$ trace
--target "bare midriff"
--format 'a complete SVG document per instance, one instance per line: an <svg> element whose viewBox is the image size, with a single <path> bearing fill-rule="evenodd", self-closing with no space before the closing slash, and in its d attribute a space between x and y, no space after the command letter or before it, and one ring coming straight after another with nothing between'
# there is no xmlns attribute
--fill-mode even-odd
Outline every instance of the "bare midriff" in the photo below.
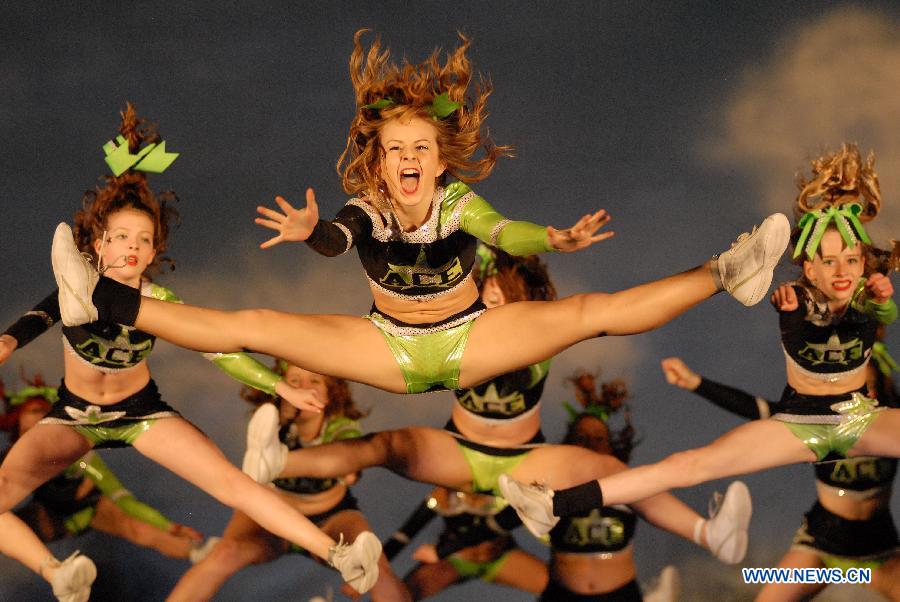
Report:
<svg viewBox="0 0 900 602"><path fill-rule="evenodd" d="M830 395L839 395L857 390L866 385L866 369L862 368L853 374L847 375L833 382L829 382L813 378L803 373L789 361L786 366L788 384L800 394L821 396Z"/></svg>
<svg viewBox="0 0 900 602"><path fill-rule="evenodd" d="M288 501L290 505L305 515L312 515L321 513L329 510L338 504L347 492L347 486L342 483L337 483L334 487L322 492L311 494L298 494L277 489L280 495Z"/></svg>
<svg viewBox="0 0 900 602"><path fill-rule="evenodd" d="M828 511L843 518L850 520L866 520L872 517L877 510L886 506L890 501L891 490L888 486L880 492L867 499L852 498L852 491L848 496L843 496L833 488L817 482L817 492L820 503Z"/></svg>
<svg viewBox="0 0 900 602"><path fill-rule="evenodd" d="M379 289L370 285L376 307L379 311L400 321L412 324L431 324L447 318L465 310L478 300L479 294L473 279L468 278L457 289L445 295L431 299L419 301L411 299L403 299L388 295Z"/></svg>
<svg viewBox="0 0 900 602"><path fill-rule="evenodd" d="M514 447L528 442L537 434L541 427L540 412L536 411L527 417L516 420L504 421L487 421L462 408L458 403L453 405L452 420L463 437L482 444L501 448Z"/></svg>
<svg viewBox="0 0 900 602"><path fill-rule="evenodd" d="M103 372L90 366L68 349L64 350L65 386L71 393L96 405L112 405L138 392L146 386L150 379L150 373L145 360L132 367L114 372Z"/></svg>
<svg viewBox="0 0 900 602"><path fill-rule="evenodd" d="M611 592L625 585L634 579L636 574L631 545L617 553L579 554L553 552L550 568L551 578L573 592L583 594L597 594Z"/></svg>

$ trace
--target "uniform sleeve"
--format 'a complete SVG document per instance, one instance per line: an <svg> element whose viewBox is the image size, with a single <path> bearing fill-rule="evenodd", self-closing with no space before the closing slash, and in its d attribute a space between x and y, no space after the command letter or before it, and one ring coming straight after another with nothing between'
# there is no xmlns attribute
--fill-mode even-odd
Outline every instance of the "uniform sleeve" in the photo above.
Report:
<svg viewBox="0 0 900 602"><path fill-rule="evenodd" d="M694 392L727 411L752 420L771 417L773 402L754 396L740 390L702 377L700 384Z"/></svg>
<svg viewBox="0 0 900 602"><path fill-rule="evenodd" d="M161 513L148 505L136 499L132 493L126 489L98 454L91 452L82 458L79 463L86 476L94 482L98 490L117 505L125 513L145 523L165 531L169 531L173 523Z"/></svg>
<svg viewBox="0 0 900 602"><path fill-rule="evenodd" d="M435 513L433 509L434 502L432 497L428 497L418 506L398 530L393 533L383 546L383 551L388 560L392 560L399 552L403 550L416 535L435 517Z"/></svg>
<svg viewBox="0 0 900 602"><path fill-rule="evenodd" d="M61 319L58 301L58 290L54 291L21 317L7 329L3 334L9 335L16 339L18 348L23 347L32 341Z"/></svg>
<svg viewBox="0 0 900 602"><path fill-rule="evenodd" d="M235 352L233 353L204 353L203 356L236 381L271 395L275 395L275 387L282 377L266 366L245 352Z"/></svg>
<svg viewBox="0 0 900 602"><path fill-rule="evenodd" d="M875 317L881 324L888 325L892 323L897 319L898 313L897 305L893 299L889 299L884 303L876 303L870 299L865 302L865 312Z"/></svg>
<svg viewBox="0 0 900 602"><path fill-rule="evenodd" d="M340 255L350 250L363 236L371 235L372 227L371 219L362 208L352 205L345 205L338 213L333 221L319 220L306 242L308 246L317 252L325 256L331 257Z"/></svg>
<svg viewBox="0 0 900 602"><path fill-rule="evenodd" d="M523 221L512 221L505 218L480 196L476 195L465 185L456 183L456 188L448 187L450 194L464 193L463 198L471 194L460 212L460 228L487 244L497 247L514 256L526 256L555 250L549 243L546 227Z"/></svg>

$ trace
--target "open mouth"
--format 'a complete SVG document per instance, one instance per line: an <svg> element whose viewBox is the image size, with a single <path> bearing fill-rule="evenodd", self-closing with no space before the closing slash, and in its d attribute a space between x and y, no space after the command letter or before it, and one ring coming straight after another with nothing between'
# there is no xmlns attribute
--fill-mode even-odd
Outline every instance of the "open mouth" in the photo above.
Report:
<svg viewBox="0 0 900 602"><path fill-rule="evenodd" d="M400 171L400 184L404 193L409 194L415 193L417 191L419 184L421 175L419 170L415 168L405 168Z"/></svg>
<svg viewBox="0 0 900 602"><path fill-rule="evenodd" d="M839 291L846 291L851 287L852 283L850 280L836 280L838 281L833 281L832 286L834 290Z"/></svg>
<svg viewBox="0 0 900 602"><path fill-rule="evenodd" d="M126 264L129 266L136 266L138 262L137 257L134 255L130 255L126 257Z"/></svg>

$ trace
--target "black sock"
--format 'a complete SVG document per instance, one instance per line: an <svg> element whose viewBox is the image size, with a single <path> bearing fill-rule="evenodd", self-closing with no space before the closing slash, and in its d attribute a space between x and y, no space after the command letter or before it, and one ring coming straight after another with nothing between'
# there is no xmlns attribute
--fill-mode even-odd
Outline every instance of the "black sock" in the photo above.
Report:
<svg viewBox="0 0 900 602"><path fill-rule="evenodd" d="M124 325L133 326L137 317L141 302L140 290L118 282L112 279L101 276L93 292L92 300L98 311L99 320L116 323Z"/></svg>
<svg viewBox="0 0 900 602"><path fill-rule="evenodd" d="M553 514L558 517L575 516L583 516L592 510L603 506L602 492L598 482L595 480L566 489L556 490L552 499L553 503Z"/></svg>

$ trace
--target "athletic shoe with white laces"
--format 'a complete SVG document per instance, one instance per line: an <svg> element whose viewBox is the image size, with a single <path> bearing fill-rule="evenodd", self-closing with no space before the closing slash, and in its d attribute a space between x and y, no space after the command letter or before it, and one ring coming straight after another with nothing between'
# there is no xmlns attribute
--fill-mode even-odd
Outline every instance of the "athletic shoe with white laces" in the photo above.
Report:
<svg viewBox="0 0 900 602"><path fill-rule="evenodd" d="M189 552L189 561L193 564L197 564L206 558L212 551L221 538L216 536L212 536L206 538L202 543L193 546Z"/></svg>
<svg viewBox="0 0 900 602"><path fill-rule="evenodd" d="M340 572L343 580L359 593L364 594L374 586L379 576L378 560L382 552L382 546L380 541L372 532L362 531L351 544L344 543L342 534L339 542L329 550L328 564Z"/></svg>
<svg viewBox="0 0 900 602"><path fill-rule="evenodd" d="M287 460L288 448L279 439L279 410L273 403L265 403L255 411L248 425L247 438L247 446L242 465L242 470L257 482L265 484L275 479L282 471Z"/></svg>
<svg viewBox="0 0 900 602"><path fill-rule="evenodd" d="M507 474L501 474L498 480L499 487L503 496L516 511L524 524L534 536L540 538L548 533L558 522L560 518L553 515L552 505L553 492L543 485L538 483L527 485L515 480Z"/></svg>
<svg viewBox="0 0 900 602"><path fill-rule="evenodd" d="M681 589L680 576L677 568L671 565L667 565L653 581L651 585L643 595L644 602L678 602Z"/></svg>
<svg viewBox="0 0 900 602"><path fill-rule="evenodd" d="M729 250L720 254L715 259L718 272L723 288L737 300L746 306L751 306L762 300L767 293L772 281L774 269L788 245L791 227L788 220L782 213L776 213L769 216L750 233L742 233Z"/></svg>
<svg viewBox="0 0 900 602"><path fill-rule="evenodd" d="M56 229L52 244L51 257L54 274L59 290L59 304L62 321L67 326L76 326L98 320L98 312L92 301L92 295L100 275L88 259L77 248L71 228L65 223L60 223Z"/></svg>
<svg viewBox="0 0 900 602"><path fill-rule="evenodd" d="M711 502L710 518L706 523L706 538L710 551L722 562L728 564L735 564L743 560L747 551L748 539L748 529L752 513L752 500L747 486L742 481L734 481L727 489L724 497L717 493Z"/></svg>
<svg viewBox="0 0 900 602"><path fill-rule="evenodd" d="M54 595L61 602L87 602L90 597L91 587L97 575L97 569L92 560L76 551L61 563L52 558L48 564L51 566L56 565L56 569L50 581Z"/></svg>

